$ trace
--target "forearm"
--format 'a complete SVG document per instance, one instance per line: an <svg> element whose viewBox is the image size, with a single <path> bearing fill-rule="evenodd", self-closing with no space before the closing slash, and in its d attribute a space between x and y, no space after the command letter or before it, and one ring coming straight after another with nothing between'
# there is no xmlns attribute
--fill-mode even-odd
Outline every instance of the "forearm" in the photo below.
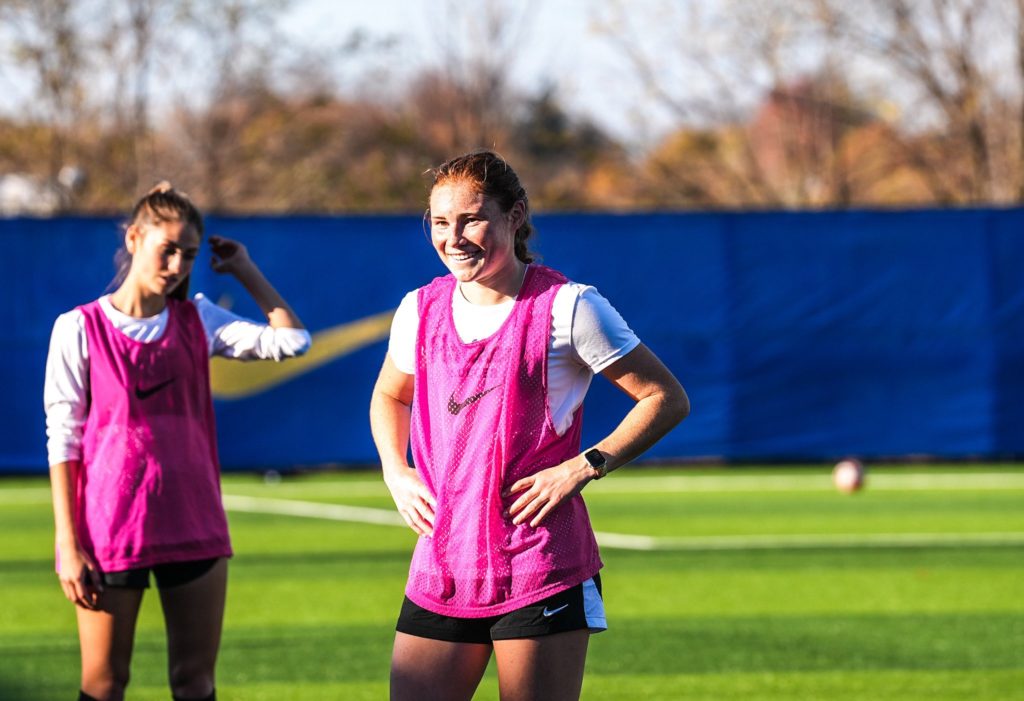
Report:
<svg viewBox="0 0 1024 701"><path fill-rule="evenodd" d="M664 385L662 389L636 398L636 403L612 433L594 446L605 456L607 469L611 471L627 463L647 450L685 417L689 409L688 401L681 387L673 381ZM518 480L502 496L516 496L508 511L514 524L530 523L533 528L539 525L558 504L576 494L598 475L582 456L578 456Z"/></svg>
<svg viewBox="0 0 1024 701"><path fill-rule="evenodd" d="M78 546L78 536L75 524L75 494L80 466L79 461L69 461L55 464L50 467L50 477L55 526L56 542L59 548L66 551L75 550Z"/></svg>
<svg viewBox="0 0 1024 701"><path fill-rule="evenodd" d="M680 386L677 391L669 391L653 394L637 401L621 422L609 435L594 446L606 456L609 472L632 461L654 445L689 414L689 400Z"/></svg>
<svg viewBox="0 0 1024 701"><path fill-rule="evenodd" d="M267 318L269 325L274 328L292 328L301 329L305 327L288 304L255 264L249 264L236 273L236 277L249 293L259 306Z"/></svg>
<svg viewBox="0 0 1024 701"><path fill-rule="evenodd" d="M75 497L81 465L80 461L68 461L51 465L50 470L56 537L56 546L59 554L57 570L61 587L68 600L84 608L95 609L99 607L103 585L100 573L90 555L83 551L76 530Z"/></svg>
<svg viewBox="0 0 1024 701"><path fill-rule="evenodd" d="M436 499L426 485L421 474L408 464L407 451L409 443L411 411L411 376L398 374L388 358L371 400L371 431L380 456L384 481L392 495L398 512L409 527L420 536L432 537L436 503Z"/></svg>
<svg viewBox="0 0 1024 701"><path fill-rule="evenodd" d="M411 411L408 405L380 390L375 390L371 399L370 414L371 432L379 455L386 480L396 471L408 467L407 452L409 443Z"/></svg>

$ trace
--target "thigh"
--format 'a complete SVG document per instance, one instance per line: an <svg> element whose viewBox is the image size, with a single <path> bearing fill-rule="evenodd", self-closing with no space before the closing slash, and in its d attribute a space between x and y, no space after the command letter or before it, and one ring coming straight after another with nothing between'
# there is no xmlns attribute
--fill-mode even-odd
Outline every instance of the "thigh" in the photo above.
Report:
<svg viewBox="0 0 1024 701"><path fill-rule="evenodd" d="M494 641L494 648L499 680L501 701L539 701L543 699L556 699L570 701L578 699L581 691L584 668L590 632L585 629L536 637Z"/></svg>
<svg viewBox="0 0 1024 701"><path fill-rule="evenodd" d="M455 642L426 638L398 632L394 643L391 672L391 701L470 701L488 664L492 649L490 644Z"/></svg>
<svg viewBox="0 0 1024 701"><path fill-rule="evenodd" d="M227 559L222 558L202 576L187 583L159 590L164 615L168 641L168 661L172 669L184 663L189 668L207 669L212 674L220 644L227 588Z"/></svg>
<svg viewBox="0 0 1024 701"><path fill-rule="evenodd" d="M98 608L94 610L76 606L81 653L83 682L89 684L126 683L131 659L136 624L144 590L107 587L99 597Z"/></svg>

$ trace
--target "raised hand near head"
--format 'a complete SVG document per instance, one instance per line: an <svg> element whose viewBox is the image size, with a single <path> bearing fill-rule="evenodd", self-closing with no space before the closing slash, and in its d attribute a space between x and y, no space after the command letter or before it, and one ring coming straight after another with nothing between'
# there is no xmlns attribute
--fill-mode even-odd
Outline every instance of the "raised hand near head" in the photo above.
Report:
<svg viewBox="0 0 1024 701"><path fill-rule="evenodd" d="M214 235L209 237L209 241L213 254L211 265L214 271L223 274L227 273L236 275L243 269L252 265L247 249L241 242L224 237Z"/></svg>

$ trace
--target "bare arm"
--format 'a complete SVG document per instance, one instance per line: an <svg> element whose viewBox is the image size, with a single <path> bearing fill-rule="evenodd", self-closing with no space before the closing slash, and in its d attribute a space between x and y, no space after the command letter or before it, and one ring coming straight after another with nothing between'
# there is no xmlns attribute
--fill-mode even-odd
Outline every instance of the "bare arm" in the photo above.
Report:
<svg viewBox="0 0 1024 701"><path fill-rule="evenodd" d="M601 375L637 402L623 420L610 435L595 445L607 458L609 471L616 469L636 458L647 450L690 414L690 405L688 396L676 378L645 345L640 345L625 357L608 367Z"/></svg>
<svg viewBox="0 0 1024 701"><path fill-rule="evenodd" d="M416 470L408 465L407 452L409 442L414 376L401 372L387 355L372 394L370 409L371 432L380 457L384 480L391 493L399 512L410 528L420 535L431 536L433 531L435 500Z"/></svg>
<svg viewBox="0 0 1024 701"><path fill-rule="evenodd" d="M209 241L214 253L214 258L211 264L215 272L232 274L246 289L266 315L269 325L274 328L304 328L303 324L288 304L251 259L245 246L240 242L220 236L210 236Z"/></svg>
<svg viewBox="0 0 1024 701"><path fill-rule="evenodd" d="M80 467L78 460L55 464L50 467L51 486L55 523L56 543L60 559L59 580L66 597L75 604L92 609L97 607L102 584L98 569L95 564L81 548L75 526L75 504L74 493Z"/></svg>
<svg viewBox="0 0 1024 701"><path fill-rule="evenodd" d="M683 388L672 374L646 346L642 344L609 367L601 374L636 402L612 433L595 445L606 457L609 471L614 470L632 460L651 447L689 414L689 400ZM519 480L509 488L507 495L522 493L508 510L515 524L530 520L531 526L537 526L559 503L581 491L594 477L594 471L580 454L562 463Z"/></svg>

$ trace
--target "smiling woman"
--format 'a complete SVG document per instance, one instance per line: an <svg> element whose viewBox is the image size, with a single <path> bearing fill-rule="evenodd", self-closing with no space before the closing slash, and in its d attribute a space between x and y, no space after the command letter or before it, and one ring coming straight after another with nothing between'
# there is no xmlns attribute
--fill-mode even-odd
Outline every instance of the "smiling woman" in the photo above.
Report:
<svg viewBox="0 0 1024 701"><path fill-rule="evenodd" d="M239 241L210 236L214 270L236 276L268 316L265 324L244 320L216 307L199 295L194 303L187 299L189 280L203 234L202 217L187 196L163 182L138 201L126 230L113 292L60 316L53 327L44 389L59 581L66 597L76 605L82 660L80 699L122 700L127 685L136 618L152 572L156 580L166 621L171 690L175 699L215 699L214 668L219 646L226 591L227 561L232 552L220 491L218 460L208 367L211 354L239 358L281 358L305 353L310 337L290 307L264 277Z"/></svg>
<svg viewBox="0 0 1024 701"><path fill-rule="evenodd" d="M606 629L599 572L602 562L581 492L586 485L640 455L687 415L690 403L676 379L632 332L612 306L591 287L573 283L556 271L534 263L526 244L532 232L528 197L513 169L496 153L482 150L452 159L435 170L428 215L433 248L450 273L407 295L395 315L388 352L371 400L371 425L387 485L403 519L419 536L396 629L391 676L391 699L471 699L493 652L503 699L575 699L580 695L589 634ZM581 407L594 373L601 373L636 402L611 435L581 452ZM406 461L411 444L414 467Z"/></svg>
<svg viewBox="0 0 1024 701"><path fill-rule="evenodd" d="M533 259L526 251L526 241L532 232L525 193L510 169L491 174L489 192L484 192L484 183L477 185L464 164L451 164L447 170L440 172L431 193L429 215L434 248L453 276L458 280L470 302L482 305L497 304L515 297L522 283L527 264Z"/></svg>

